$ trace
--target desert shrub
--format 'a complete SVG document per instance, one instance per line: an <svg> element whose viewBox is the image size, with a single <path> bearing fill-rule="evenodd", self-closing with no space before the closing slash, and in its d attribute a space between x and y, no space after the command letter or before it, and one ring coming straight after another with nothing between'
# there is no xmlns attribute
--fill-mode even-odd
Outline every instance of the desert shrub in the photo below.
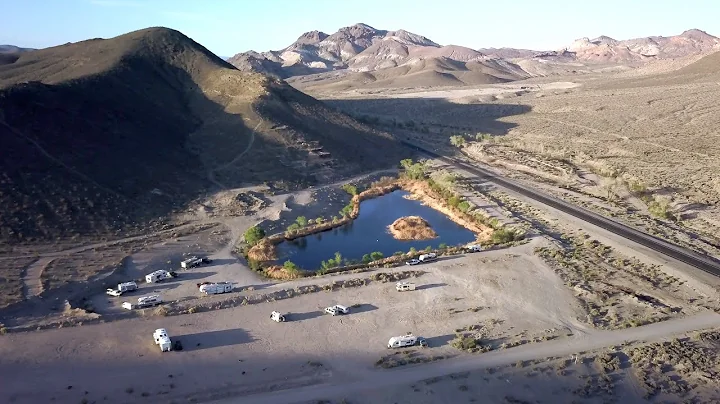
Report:
<svg viewBox="0 0 720 404"><path fill-rule="evenodd" d="M666 199L655 199L648 204L648 211L654 216L665 219L669 219L673 217L670 211L669 201Z"/></svg>
<svg viewBox="0 0 720 404"><path fill-rule="evenodd" d="M356 186L350 184L346 184L341 187L344 191L345 191L352 196L354 196L358 194L358 191Z"/></svg>
<svg viewBox="0 0 720 404"><path fill-rule="evenodd" d="M469 202L463 200L458 203L457 208L462 212L466 213L470 210L471 204L470 206Z"/></svg>
<svg viewBox="0 0 720 404"><path fill-rule="evenodd" d="M419 162L415 163L412 159L405 159L400 162L401 167L405 170L404 171L403 175L408 178L413 179L422 179L426 178L427 168L425 162Z"/></svg>
<svg viewBox="0 0 720 404"><path fill-rule="evenodd" d="M379 260L383 258L384 258L384 254L378 251L377 251L370 253L370 257L372 260L373 261Z"/></svg>
<svg viewBox="0 0 720 404"><path fill-rule="evenodd" d="M458 334L451 342L451 346L457 349L473 352L479 350L479 345L477 340L473 336L465 335Z"/></svg>
<svg viewBox="0 0 720 404"><path fill-rule="evenodd" d="M289 232L295 231L300 229L300 225L297 223L293 223L287 227L287 231L291 231Z"/></svg>
<svg viewBox="0 0 720 404"><path fill-rule="evenodd" d="M465 140L464 136L460 135L454 135L449 138L451 145L452 145L456 147L460 147L464 145L465 144Z"/></svg>
<svg viewBox="0 0 720 404"><path fill-rule="evenodd" d="M449 246L445 243L440 243L438 247L440 249L445 249Z"/></svg>
<svg viewBox="0 0 720 404"><path fill-rule="evenodd" d="M364 263L368 263L372 261L370 254L364 254L361 260Z"/></svg>
<svg viewBox="0 0 720 404"><path fill-rule="evenodd" d="M288 274L293 276L299 274L299 268L296 264L289 260L288 260L283 263L283 267Z"/></svg>
<svg viewBox="0 0 720 404"><path fill-rule="evenodd" d="M491 239L493 243L498 244L503 244L522 239L522 237L520 233L513 229L507 228L499 228L492 233Z"/></svg>
<svg viewBox="0 0 720 404"><path fill-rule="evenodd" d="M298 226L303 227L307 226L308 222L307 218L304 216L299 216L298 218L297 216L295 223L299 224L298 225Z"/></svg>
<svg viewBox="0 0 720 404"><path fill-rule="evenodd" d="M347 204L349 205L344 206L340 212L338 213L340 213L342 217L349 217L354 208L352 204Z"/></svg>
<svg viewBox="0 0 720 404"><path fill-rule="evenodd" d="M265 237L265 231L261 228L257 226L253 226L248 229L244 234L245 241L248 245L253 246L259 242L259 241Z"/></svg>

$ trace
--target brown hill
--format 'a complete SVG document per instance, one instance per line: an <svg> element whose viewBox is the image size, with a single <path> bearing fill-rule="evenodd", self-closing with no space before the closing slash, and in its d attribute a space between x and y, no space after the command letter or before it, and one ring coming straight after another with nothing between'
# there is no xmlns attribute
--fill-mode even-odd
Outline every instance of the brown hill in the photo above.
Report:
<svg viewBox="0 0 720 404"><path fill-rule="evenodd" d="M326 73L309 76L292 77L287 81L295 87L313 93L322 93L353 90L359 88L399 88L459 86L501 83L520 79L528 76L522 69L505 60L474 60L463 62L443 57L433 57L429 58L413 58L398 66L374 71L363 72Z"/></svg>
<svg viewBox="0 0 720 404"><path fill-rule="evenodd" d="M605 35L594 39L582 38L573 42L566 50L575 54L577 60L595 63L617 63L636 64L650 60L683 58L708 52L714 49L720 49L720 39L698 29L692 29L677 35L668 37L654 36L624 40L616 40Z"/></svg>
<svg viewBox="0 0 720 404"><path fill-rule="evenodd" d="M394 163L405 154L389 135L374 131L280 81L258 74L241 72L179 32L164 28L151 28L104 40L97 39L24 53L14 63L0 66L0 137L5 154L0 164L0 241L13 244L72 238L80 242L87 238L108 237L137 232L180 209L186 209L188 203L209 190L265 182L314 182ZM308 150L308 144L322 150L322 156Z"/></svg>
<svg viewBox="0 0 720 404"><path fill-rule="evenodd" d="M23 48L12 45L0 45L0 65L8 64L13 63L19 58L22 53L33 50L34 49L28 48Z"/></svg>

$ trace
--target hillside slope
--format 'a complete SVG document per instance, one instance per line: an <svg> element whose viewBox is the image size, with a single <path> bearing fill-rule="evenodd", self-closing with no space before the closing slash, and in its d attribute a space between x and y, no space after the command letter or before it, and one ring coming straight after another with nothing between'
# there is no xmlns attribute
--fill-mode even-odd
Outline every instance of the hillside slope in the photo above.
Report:
<svg viewBox="0 0 720 404"><path fill-rule="evenodd" d="M0 67L0 138L2 150L8 151L0 163L0 242L15 244L72 238L78 240L134 233L180 209L205 192L224 187L279 181L311 183L395 163L406 153L388 134L376 132L281 82L262 75L241 72L179 32L164 28L151 28L108 39L97 39L24 53L15 62ZM308 150L308 143L330 154L321 156Z"/></svg>

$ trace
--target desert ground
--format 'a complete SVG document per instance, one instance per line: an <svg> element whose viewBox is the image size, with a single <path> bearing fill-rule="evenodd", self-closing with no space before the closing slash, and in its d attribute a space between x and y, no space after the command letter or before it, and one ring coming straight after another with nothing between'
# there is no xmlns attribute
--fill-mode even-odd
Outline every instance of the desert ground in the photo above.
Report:
<svg viewBox="0 0 720 404"><path fill-rule="evenodd" d="M38 250L7 251L0 260L14 281L2 283L0 354L0 401L9 403L256 402L271 403L522 402L717 402L719 279L680 262L450 166L430 160L433 173L448 180L461 196L498 222L525 231L524 241L479 252L444 257L432 263L394 268L379 268L284 281L270 280L253 271L236 250L245 230L258 223L270 233L284 229L299 216L328 217L348 203L350 196L339 188L348 181L367 181L398 172L394 169L294 192L271 192L263 186L223 190L188 208L173 225L150 234L67 249L60 245ZM717 147L714 142L716 82L639 88L609 80L610 75L548 78L470 88L351 91L325 101L383 129L478 165L709 256L720 256L717 215ZM211 257L212 264L179 272L179 277L160 284L141 284L139 290L117 298L104 295L106 285L141 277L155 269L177 269L182 258L196 254ZM386 349L388 338L410 333L427 338L428 348ZM152 331L162 327L183 344L183 351L161 352L152 340ZM159 292L167 303L157 308L126 311L120 303ZM195 283L229 281L235 286L230 295L200 296ZM329 316L322 309L335 303L351 307L348 315ZM395 281L415 281L418 290L397 293ZM285 324L269 320L272 310L287 314Z"/></svg>

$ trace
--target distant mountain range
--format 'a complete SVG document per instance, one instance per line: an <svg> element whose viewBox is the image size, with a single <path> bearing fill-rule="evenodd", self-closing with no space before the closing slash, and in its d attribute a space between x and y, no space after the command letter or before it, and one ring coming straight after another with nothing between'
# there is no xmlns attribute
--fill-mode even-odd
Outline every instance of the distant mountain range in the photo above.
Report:
<svg viewBox="0 0 720 404"><path fill-rule="evenodd" d="M237 54L227 60L240 70L260 72L285 79L322 73L327 74L306 79L315 81L323 79L348 81L365 85L391 86L398 77L412 75L435 76L430 82L439 81L445 84L466 84L514 80L532 76L549 74L548 64L584 64L595 65L610 64L636 66L651 60L680 58L707 53L720 48L720 39L697 29L688 30L679 35L667 37L657 36L625 40L617 40L603 35L594 39L582 38L561 49L545 51L508 48L491 48L473 49L456 45L443 46L426 37L403 30L391 31L376 29L366 24L359 23L339 30L331 35L318 31L303 33L295 42L280 50L261 52L251 51ZM400 85L406 84L411 79L402 79ZM307 81L303 77L292 80Z"/></svg>

